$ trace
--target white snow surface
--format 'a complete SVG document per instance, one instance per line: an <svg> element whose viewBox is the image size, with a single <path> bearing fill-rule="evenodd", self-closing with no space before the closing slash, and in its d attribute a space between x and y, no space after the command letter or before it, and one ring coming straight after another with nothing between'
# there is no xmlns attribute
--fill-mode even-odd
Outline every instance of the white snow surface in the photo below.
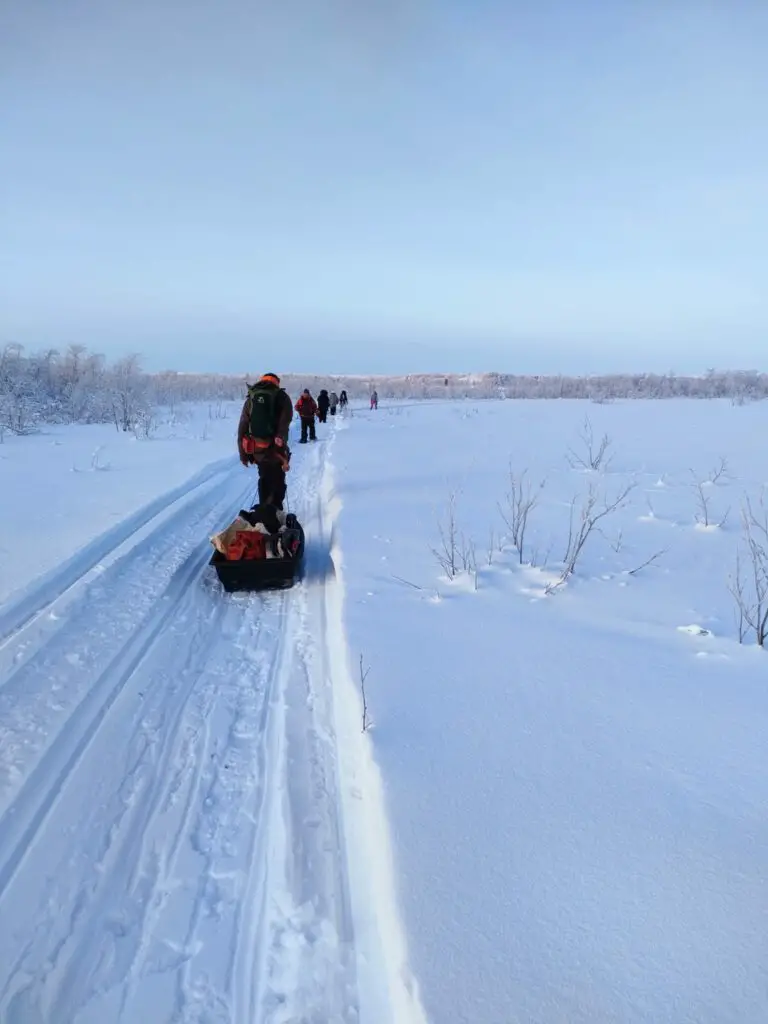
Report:
<svg viewBox="0 0 768 1024"><path fill-rule="evenodd" d="M583 1024L756 1024L768 1020L768 932L766 928L768 656L749 638L740 646L728 581L738 545L740 496L758 497L764 484L765 406L689 401L611 403L498 401L358 406L320 430L318 444L294 447L288 499L308 531L307 576L289 592L225 596L208 566L209 536L254 495L255 479L233 457L235 418L209 421L203 408L141 443L98 427L57 428L0 445L0 1004L1 1024ZM593 486L600 502L635 487L586 543L573 575L551 593L567 538L570 501ZM521 562L502 519L509 467L527 471L539 500L531 515ZM474 549L477 569L448 578L434 555L452 491L460 546ZM572 465L586 413L598 439L610 433L612 462L598 472ZM361 656L371 728L362 732Z"/></svg>
<svg viewBox="0 0 768 1024"><path fill-rule="evenodd" d="M357 413L337 442L338 542L344 552L347 636L353 663L363 653L375 755L384 779L411 962L429 1019L437 1024L753 1024L768 1020L768 746L768 653L739 643L728 585L740 529L738 507L743 491L756 499L767 478L764 450L768 406L684 401L599 404L580 402L510 402L399 406ZM545 486L531 515L526 549L559 560L568 532L568 503L592 482L611 498L635 481L626 506L600 524L566 586L547 596L544 587L557 573L518 565L496 505L506 500L508 464ZM429 548L441 545L437 526L455 489L457 527L476 542L478 573L447 581ZM572 469L564 456L570 447L579 452L584 415L589 415L597 441L607 431L615 458L605 474ZM722 529L697 530L695 482L709 477L725 455L730 476L710 486L712 515L731 513ZM663 548L667 551L640 573L630 572ZM491 528L498 548L486 564Z"/></svg>

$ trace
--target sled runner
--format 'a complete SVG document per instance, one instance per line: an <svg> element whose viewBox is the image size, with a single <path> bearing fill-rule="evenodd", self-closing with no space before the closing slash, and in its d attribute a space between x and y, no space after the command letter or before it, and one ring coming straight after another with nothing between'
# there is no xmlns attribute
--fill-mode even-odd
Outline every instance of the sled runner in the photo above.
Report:
<svg viewBox="0 0 768 1024"><path fill-rule="evenodd" d="M252 591L290 587L300 576L304 558L305 540L303 528L293 513L286 515L269 506L258 505L247 511L241 510L232 524L211 538L214 550L209 564L213 566L225 591Z"/></svg>

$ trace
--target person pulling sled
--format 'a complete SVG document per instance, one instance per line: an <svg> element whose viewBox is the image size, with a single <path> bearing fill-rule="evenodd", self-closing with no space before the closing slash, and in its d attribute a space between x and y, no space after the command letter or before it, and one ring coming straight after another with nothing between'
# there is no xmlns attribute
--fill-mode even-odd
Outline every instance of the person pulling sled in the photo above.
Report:
<svg viewBox="0 0 768 1024"><path fill-rule="evenodd" d="M238 429L238 451L241 463L245 466L254 465L258 467L258 496L260 505L271 505L282 511L286 493L286 476L290 463L290 450L287 443L289 426L293 416L293 407L289 396L280 386L280 379L275 373L266 373L253 385L248 385L248 393L241 412Z"/></svg>
<svg viewBox="0 0 768 1024"><path fill-rule="evenodd" d="M309 390L305 388L302 394L298 400L295 407L296 411L299 415L301 423L301 434L300 443L307 443L308 436L311 441L317 440L315 426L315 417L318 411L318 407Z"/></svg>

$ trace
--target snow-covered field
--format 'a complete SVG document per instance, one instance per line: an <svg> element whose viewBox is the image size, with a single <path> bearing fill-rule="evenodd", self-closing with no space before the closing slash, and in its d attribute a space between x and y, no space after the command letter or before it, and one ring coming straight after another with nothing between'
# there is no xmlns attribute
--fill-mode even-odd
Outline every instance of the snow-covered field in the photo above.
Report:
<svg viewBox="0 0 768 1024"><path fill-rule="evenodd" d="M0 1016L2 1024L220 1024L424 1024L762 1023L768 1017L766 656L748 630L742 646L728 582L739 542L741 496L759 500L764 474L765 406L689 401L594 404L555 402L385 404L320 428L319 444L296 448L288 496L308 531L307 577L290 592L226 597L210 575L208 538L253 494L254 479L234 457L235 408L221 421L203 410L141 442L102 428L57 428L0 446ZM591 488L594 515L624 495L589 535L568 578L560 579L573 499L575 528ZM509 466L534 498L520 558L511 541ZM599 470L580 465L587 414L598 450L604 431L612 442ZM372 728L362 732L361 669ZM450 508L454 507L456 574L451 574Z"/></svg>
<svg viewBox="0 0 768 1024"><path fill-rule="evenodd" d="M768 1020L768 817L768 653L739 644L727 576L734 564L742 493L757 498L767 478L764 449L768 407L685 401L602 404L555 402L400 407L357 416L335 448L350 660L363 655L375 755L384 776L405 925L427 1015L434 1022L753 1024ZM565 587L545 595L567 541L570 501L596 485L599 510L634 482L625 506L599 523ZM519 566L496 504L505 505L509 462L518 474L527 468L540 504L531 511L523 559L551 551L549 572ZM453 490L458 528L475 542L478 571L448 581L429 548L438 547ZM604 474L570 468L567 449L580 454L585 413L598 440L608 432L614 461ZM724 528L703 529L695 520L700 501L694 484L714 475L724 455L731 476L703 486L713 524L732 508ZM662 550L657 560L637 573L631 571Z"/></svg>

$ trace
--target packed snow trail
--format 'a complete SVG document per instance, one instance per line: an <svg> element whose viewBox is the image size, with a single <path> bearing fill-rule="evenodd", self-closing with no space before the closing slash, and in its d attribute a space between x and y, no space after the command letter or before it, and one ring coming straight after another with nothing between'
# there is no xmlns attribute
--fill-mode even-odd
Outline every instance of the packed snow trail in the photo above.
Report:
<svg viewBox="0 0 768 1024"><path fill-rule="evenodd" d="M374 924L358 909L383 897L351 892L349 854L349 835L365 857L354 815L343 821L351 797L340 775L332 658L347 659L327 621L333 565L320 497L328 442L320 442L295 460L290 479L290 505L304 523L308 537L306 580L291 591L225 596L207 566L210 536L253 494L255 476L220 466L187 490L181 488L102 540L5 610L6 636L0 667L0 1016L3 1024L206 1023L369 1022L419 1021L416 997L397 992L403 970L391 898ZM369 963L380 979L363 993L358 978L358 962Z"/></svg>
<svg viewBox="0 0 768 1024"><path fill-rule="evenodd" d="M82 581L86 580L90 571L113 557L118 552L139 540L143 526L156 520L177 503L193 494L197 489L213 481L220 481L236 462L233 456L208 465L184 484L163 495L100 536L70 558L27 588L21 596L13 596L6 606L0 609L0 644L5 645L9 637Z"/></svg>

